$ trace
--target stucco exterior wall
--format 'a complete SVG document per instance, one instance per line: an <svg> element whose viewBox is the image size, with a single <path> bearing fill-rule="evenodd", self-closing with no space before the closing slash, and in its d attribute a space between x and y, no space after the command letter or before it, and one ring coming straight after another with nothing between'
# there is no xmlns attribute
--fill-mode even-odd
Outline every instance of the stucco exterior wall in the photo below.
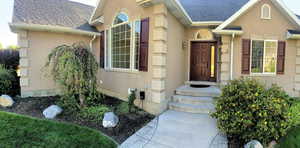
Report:
<svg viewBox="0 0 300 148"><path fill-rule="evenodd" d="M23 97L34 96L43 96L52 95L58 93L58 88L52 79L51 75L46 75L49 74L43 68L46 63L48 56L52 49L60 45L66 44L71 45L76 42L85 42L88 46L91 39L91 37L76 35L58 33L42 32L27 31L23 31L23 33L19 33L19 44L21 47L21 52L20 65L22 73L21 76L21 93ZM25 41L28 44L24 44ZM26 32L26 36L24 35Z"/></svg>
<svg viewBox="0 0 300 148"><path fill-rule="evenodd" d="M187 60L187 51L185 47L183 45L184 42L186 42L184 34L185 34L186 28L170 13L168 13L168 40L167 47L168 45L167 64L167 79L166 90L167 97L169 100L173 94L174 96L174 93L175 89L184 84L185 81L187 80L186 73L188 65Z"/></svg>
<svg viewBox="0 0 300 148"><path fill-rule="evenodd" d="M125 0L116 0L112 1L106 1L105 6L103 10L104 18L104 24L98 25L97 28L99 31L110 28L116 15L121 12L125 12L129 17L129 21L131 22L149 17L150 19L149 43L148 62L148 72L132 71L118 71L107 69L100 69L98 77L100 83L100 87L103 92L108 95L120 98L120 99L127 100L129 88L136 88L140 91L146 91L146 99L143 103L138 101L135 103L149 112L156 114L161 112L167 108L167 100L165 100L165 84L164 77L158 78L157 79L157 75L162 75L166 73L161 67L163 67L166 59L163 52L156 51L163 47L159 46L164 45L156 42L166 42L166 37L165 32L167 29L165 17L166 10L165 6L156 5L146 8L138 5L135 0L123 1ZM98 45L95 52L97 59L99 59L100 53L100 49ZM100 44L99 40L94 44ZM154 67L157 69L154 72ZM157 58L154 60L152 59Z"/></svg>
<svg viewBox="0 0 300 148"><path fill-rule="evenodd" d="M275 83L279 85L285 89L290 95L296 96L300 95L295 90L294 86L296 53L296 41L292 40L286 40L286 33L288 29L296 29L294 25L283 15L271 1L267 0L262 0L256 5L252 8L246 13L231 24L233 26L241 26L244 32L242 36L237 36L234 40L234 56L233 61L234 65L233 70L233 78L237 78L243 76L248 76L259 79L264 82L268 85ZM242 39L256 39L273 40L286 41L286 48L285 69L283 75L256 75L252 74L248 75L241 75L241 61ZM266 3L270 5L271 9L272 19L266 20L261 19L261 6ZM226 42L230 42L231 37L227 36L223 36L223 38L227 38ZM229 54L230 56L230 50L228 50ZM225 59L230 58L229 56Z"/></svg>

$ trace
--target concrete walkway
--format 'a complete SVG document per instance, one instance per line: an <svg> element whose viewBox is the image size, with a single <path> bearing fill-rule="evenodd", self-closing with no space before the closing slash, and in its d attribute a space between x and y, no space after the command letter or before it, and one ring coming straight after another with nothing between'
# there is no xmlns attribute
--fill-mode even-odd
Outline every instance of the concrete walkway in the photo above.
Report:
<svg viewBox="0 0 300 148"><path fill-rule="evenodd" d="M125 141L120 147L123 148L208 148L216 146L211 146L213 139L217 138L219 143L216 147L220 147L226 147L226 143L223 142L227 140L222 137L218 136L218 130L216 126L216 121L207 114L197 114L181 112L170 110L168 110L155 119L132 136Z"/></svg>

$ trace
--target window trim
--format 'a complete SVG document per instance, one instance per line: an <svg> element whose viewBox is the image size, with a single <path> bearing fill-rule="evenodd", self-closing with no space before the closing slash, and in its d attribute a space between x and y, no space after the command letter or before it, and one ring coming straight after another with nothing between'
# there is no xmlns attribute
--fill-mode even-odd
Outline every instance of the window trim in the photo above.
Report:
<svg viewBox="0 0 300 148"><path fill-rule="evenodd" d="M259 75L266 76L276 76L277 74L277 57L278 51L277 53L278 47L278 40L274 40L268 39L267 40L263 39L251 39L250 54L250 75L255 76L261 76ZM276 50L275 55L276 59L275 66L275 71L273 72L265 72L265 62L263 61L263 71L262 73L258 73L252 72L252 53L253 47L252 49L253 45L252 47L253 43L253 41L262 41L264 42L264 46L263 53L264 51L263 59L265 58L265 52L266 46L266 42L275 42L276 44L276 48L275 48Z"/></svg>
<svg viewBox="0 0 300 148"><path fill-rule="evenodd" d="M105 63L105 70L108 71L123 72L134 73L138 73L140 69L136 69L135 66L135 59L136 61L135 54L135 32L135 26L136 21L141 21L141 19L135 19L132 21L130 21L129 17L126 13L122 12L119 12L125 14L128 16L128 20L129 21L114 25L114 19L110 28L109 26L105 31L106 38L107 38L107 34L106 36L107 30L109 35L108 43L107 43L105 38L105 42L105 54L108 54L108 56L105 56L105 62L109 62L107 63L109 64ZM127 25L125 24L130 24L131 26L131 34L130 41L131 39L130 48L130 67L128 68L114 68L112 65L112 29L119 26L123 25ZM116 14L115 19L119 14L118 12L117 15ZM109 44L107 47L106 43L107 44ZM107 65L109 66L106 66Z"/></svg>
<svg viewBox="0 0 300 148"><path fill-rule="evenodd" d="M269 20L272 19L271 14L271 6L268 4L264 4L263 6L262 4L261 11L261 19ZM264 17L264 8L267 7L269 11L269 16L268 17Z"/></svg>

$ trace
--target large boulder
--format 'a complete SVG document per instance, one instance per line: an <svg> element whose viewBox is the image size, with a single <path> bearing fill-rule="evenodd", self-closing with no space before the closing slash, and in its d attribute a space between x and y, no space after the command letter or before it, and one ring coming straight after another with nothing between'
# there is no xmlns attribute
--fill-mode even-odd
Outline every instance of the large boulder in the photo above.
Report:
<svg viewBox="0 0 300 148"><path fill-rule="evenodd" d="M0 106L5 107L9 107L13 106L14 102L12 98L10 96L6 95L2 95L0 98Z"/></svg>
<svg viewBox="0 0 300 148"><path fill-rule="evenodd" d="M50 107L46 108L43 112L44 117L49 119L53 119L58 115L62 113L63 109L56 105L51 105Z"/></svg>
<svg viewBox="0 0 300 148"><path fill-rule="evenodd" d="M112 112L108 112L104 114L103 123L102 122L103 126L103 127L107 128L111 128L116 127L119 121L119 118Z"/></svg>
<svg viewBox="0 0 300 148"><path fill-rule="evenodd" d="M251 140L251 141L247 143L244 147L245 148L263 148L263 146L259 141L255 140Z"/></svg>

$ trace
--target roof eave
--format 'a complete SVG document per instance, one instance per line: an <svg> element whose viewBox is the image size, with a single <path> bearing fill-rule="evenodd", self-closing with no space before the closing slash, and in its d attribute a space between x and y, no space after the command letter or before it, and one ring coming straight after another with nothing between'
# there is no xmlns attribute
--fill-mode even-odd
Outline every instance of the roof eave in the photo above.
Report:
<svg viewBox="0 0 300 148"><path fill-rule="evenodd" d="M62 33L66 33L79 35L92 36L100 36L100 33L95 32L91 32L77 29L73 29L73 28L57 26L47 25L32 24L18 23L10 23L9 25L12 32L13 32L17 33L19 29L20 30L24 30L41 31L51 32Z"/></svg>

